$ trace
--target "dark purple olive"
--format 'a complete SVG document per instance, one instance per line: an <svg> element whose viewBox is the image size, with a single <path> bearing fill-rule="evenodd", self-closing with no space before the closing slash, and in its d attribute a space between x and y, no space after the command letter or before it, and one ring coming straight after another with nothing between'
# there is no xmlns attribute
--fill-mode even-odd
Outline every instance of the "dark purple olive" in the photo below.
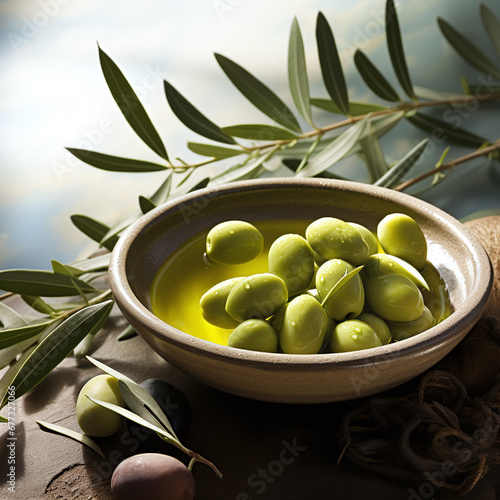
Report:
<svg viewBox="0 0 500 500"><path fill-rule="evenodd" d="M150 393L163 411L167 417L181 443L186 436L191 424L191 411L189 402L183 392L175 386L161 379L153 378L141 382L140 386ZM135 451L141 452L152 452L172 454L177 456L177 449L161 440L153 431L127 419L126 421L128 430L131 435L139 441L139 445Z"/></svg>
<svg viewBox="0 0 500 500"><path fill-rule="evenodd" d="M120 463L113 473L111 481L111 491L115 500L135 500L139 499L156 500L193 500L196 488L194 478L189 469L180 461L167 455L148 453L132 456Z"/></svg>

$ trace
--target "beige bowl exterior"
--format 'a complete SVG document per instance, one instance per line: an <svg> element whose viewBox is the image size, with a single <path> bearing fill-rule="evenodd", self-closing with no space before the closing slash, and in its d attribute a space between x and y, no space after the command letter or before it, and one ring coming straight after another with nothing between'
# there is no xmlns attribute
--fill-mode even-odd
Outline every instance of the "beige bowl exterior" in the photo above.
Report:
<svg viewBox="0 0 500 500"><path fill-rule="evenodd" d="M332 180L286 178L248 181L198 191L168 203L148 213L130 227L120 239L113 253L110 269L111 287L118 305L126 318L147 343L162 357L180 370L217 389L248 398L279 403L318 403L348 400L381 392L412 379L434 365L462 340L481 315L492 287L493 274L488 256L476 238L459 222L434 206L402 193L365 184ZM152 280L165 259L188 239L220 222L231 219L253 221L285 218L306 220L329 216L363 224L373 231L382 217L395 212L407 213L420 224L428 240L429 258L445 279L454 311L446 320L427 331L407 340L368 350L338 354L294 355L263 353L230 348L193 337L163 322L151 312L150 291Z"/></svg>

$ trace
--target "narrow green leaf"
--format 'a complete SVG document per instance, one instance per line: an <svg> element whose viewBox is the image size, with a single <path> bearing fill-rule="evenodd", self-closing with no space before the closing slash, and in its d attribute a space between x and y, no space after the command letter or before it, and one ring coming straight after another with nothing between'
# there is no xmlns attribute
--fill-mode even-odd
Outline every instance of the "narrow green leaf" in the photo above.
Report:
<svg viewBox="0 0 500 500"><path fill-rule="evenodd" d="M105 248L111 251L118 240L117 235L108 236L110 229L110 227L103 223L84 215L76 214L71 216L71 221L80 231L93 240L101 244ZM103 241L104 237L107 240Z"/></svg>
<svg viewBox="0 0 500 500"><path fill-rule="evenodd" d="M135 172L154 172L167 169L167 167L156 163L114 156L87 150L74 148L66 148L69 152L82 161L96 168L108 171L132 173Z"/></svg>
<svg viewBox="0 0 500 500"><path fill-rule="evenodd" d="M94 257L78 261L72 262L71 267L78 270L83 273L99 271L103 271L108 268L111 256L111 253L105 253Z"/></svg>
<svg viewBox="0 0 500 500"><path fill-rule="evenodd" d="M479 70L485 73L490 74L497 78L500 78L500 68L498 67L480 50L469 40L460 33L444 19L438 17L438 24L441 31L444 36L456 51L470 64Z"/></svg>
<svg viewBox="0 0 500 500"><path fill-rule="evenodd" d="M227 133L235 137L253 140L268 141L283 140L296 139L298 136L288 130L271 125L259 124L246 124L242 125L238 125L225 127L222 129Z"/></svg>
<svg viewBox="0 0 500 500"><path fill-rule="evenodd" d="M7 423L8 421L8 419L0 415L0 422L3 423Z"/></svg>
<svg viewBox="0 0 500 500"><path fill-rule="evenodd" d="M87 355L88 360L100 369L119 380L122 384L120 384L120 390L127 404L132 411L136 412L137 402L142 406L146 405L153 413L157 418L153 421L147 418L146 419L155 425L159 424L175 436L175 434L170 423L158 404L154 399L149 392L144 389L138 384L128 377L99 361ZM125 383L125 390L122 388Z"/></svg>
<svg viewBox="0 0 500 500"><path fill-rule="evenodd" d="M321 136L317 136L311 145L311 146L307 152L302 159L296 170L296 173L300 172L307 164L311 156L315 151L317 147L321 140Z"/></svg>
<svg viewBox="0 0 500 500"><path fill-rule="evenodd" d="M397 77L402 87L408 96L413 99L416 99L412 84L408 70L403 47L398 19L396 9L393 0L387 0L385 17L386 25L386 35L388 48L392 64Z"/></svg>
<svg viewBox="0 0 500 500"><path fill-rule="evenodd" d="M78 442L90 448L98 454L105 460L104 454L99 446L91 439L87 436L76 432L58 425L38 420L35 421L39 426L41 430L46 432L53 433L60 435L65 436Z"/></svg>
<svg viewBox="0 0 500 500"><path fill-rule="evenodd" d="M216 141L229 144L234 144L235 142L231 137L227 135L215 124L207 118L199 111L186 99L168 82L164 80L164 87L167 100L173 112L182 123L195 132L203 136Z"/></svg>
<svg viewBox="0 0 500 500"><path fill-rule="evenodd" d="M187 145L190 150L199 155L203 156L212 157L218 159L222 159L240 155L244 152L236 149L222 147L214 145L192 142L188 142Z"/></svg>
<svg viewBox="0 0 500 500"><path fill-rule="evenodd" d="M127 80L121 71L111 58L103 51L99 48L99 55L101 67L107 84L113 97L125 118L132 128L143 141L150 148L161 157L168 161L168 156L164 145L142 104Z"/></svg>
<svg viewBox="0 0 500 500"><path fill-rule="evenodd" d="M294 18L291 29L289 41L288 62L288 76L291 93L295 104L299 112L310 125L314 126L312 121L311 114L309 87L303 41L298 21Z"/></svg>
<svg viewBox="0 0 500 500"><path fill-rule="evenodd" d="M485 28L497 51L500 55L500 22L493 12L485 4L481 3L480 6L480 11L481 19Z"/></svg>
<svg viewBox="0 0 500 500"><path fill-rule="evenodd" d="M139 195L139 205L141 210L144 215L153 209L157 207L156 206L150 199L146 197L141 195L140 197Z"/></svg>
<svg viewBox="0 0 500 500"><path fill-rule="evenodd" d="M354 57L354 61L357 69L366 85L378 96L388 101L395 102L399 102L401 100L396 91L383 75L361 50L356 50Z"/></svg>
<svg viewBox="0 0 500 500"><path fill-rule="evenodd" d="M61 274L72 277L78 276L83 274L80 270L68 265L65 265L55 260L52 260L51 263L54 274L55 273Z"/></svg>
<svg viewBox="0 0 500 500"><path fill-rule="evenodd" d="M44 314L51 315L56 312L54 308L48 304L42 299L40 297L28 295L21 295L21 297L25 303L26 303L35 310Z"/></svg>
<svg viewBox="0 0 500 500"><path fill-rule="evenodd" d="M336 137L336 140L331 143L324 149L310 159L308 165L301 170L297 175L299 177L312 177L328 169L345 156L357 142L366 129L368 122L367 118L364 119L353 125L340 135Z"/></svg>
<svg viewBox="0 0 500 500"><path fill-rule="evenodd" d="M370 178L372 183L384 175L387 171L387 164L379 142L376 136L374 127L370 124L365 134L361 137L359 142L361 147L362 152L365 158Z"/></svg>
<svg viewBox="0 0 500 500"><path fill-rule="evenodd" d="M450 123L428 115L419 112L412 116L407 118L408 121L419 128L434 135L439 135L440 138L456 143L463 146L475 147L479 147L487 141L487 140L464 129L450 125Z"/></svg>
<svg viewBox="0 0 500 500"><path fill-rule="evenodd" d="M137 332L135 330L131 325L127 325L118 336L117 339L119 341L123 341L138 336Z"/></svg>
<svg viewBox="0 0 500 500"><path fill-rule="evenodd" d="M331 27L323 14L319 12L317 17L316 34L317 45L321 69L324 83L329 95L340 110L346 115L350 114L349 102L346 85L339 56Z"/></svg>
<svg viewBox="0 0 500 500"><path fill-rule="evenodd" d="M290 110L282 100L278 96L259 80L241 66L226 57L219 54L215 54L216 60L222 69L231 81L238 89L252 104L269 117L281 125L298 133L302 132L300 126Z"/></svg>
<svg viewBox="0 0 500 500"><path fill-rule="evenodd" d="M112 299L102 303L90 306L76 312L58 326L37 345L20 367L11 383L16 389L16 400L39 384L81 341L87 335L99 330L109 315L113 304ZM7 393L4 393L0 407L5 406Z"/></svg>
<svg viewBox="0 0 500 500"><path fill-rule="evenodd" d="M340 290L344 285L361 271L365 267L362 265L351 271L345 275L337 282L335 284L329 291L321 303L321 306L324 307Z"/></svg>
<svg viewBox="0 0 500 500"><path fill-rule="evenodd" d="M445 92L439 92L434 90L419 86L414 86L414 90L418 98L420 98L432 101L436 101L448 99L459 99L464 96L461 94Z"/></svg>
<svg viewBox="0 0 500 500"><path fill-rule="evenodd" d="M419 158L425 149L429 140L430 139L424 139L412 149L402 158L383 176L376 181L374 185L388 188L392 188L397 185L404 175L409 171Z"/></svg>
<svg viewBox="0 0 500 500"><path fill-rule="evenodd" d="M367 114L387 109L387 107L382 105L365 103L351 101L349 104L350 108L350 112L352 116L358 116ZM311 98L311 104L314 106L333 113L338 114L344 114L338 107L331 99L321 98Z"/></svg>
<svg viewBox="0 0 500 500"><path fill-rule="evenodd" d="M157 206L161 205L166 202L170 194L172 183L172 172L170 171L167 175L165 180L150 198L151 202Z"/></svg>
<svg viewBox="0 0 500 500"><path fill-rule="evenodd" d="M289 159L282 159L282 163L293 172L297 171L299 166L301 165L302 161L301 159L293 159L287 158ZM327 171L325 171L313 176L319 178L325 178L341 180L351 180L346 178Z"/></svg>
<svg viewBox="0 0 500 500"><path fill-rule="evenodd" d="M40 333L24 341L19 342L15 344L0 351L0 370L2 370L15 360L17 356L25 351L36 342L40 339L42 333Z"/></svg>
<svg viewBox="0 0 500 500"><path fill-rule="evenodd" d="M117 223L110 227L107 233L103 237L100 242L100 245L106 248L109 246L114 246L114 245L118 239L118 235L122 232L129 226L143 215L141 211L138 209L131 213L120 219Z"/></svg>
<svg viewBox="0 0 500 500"><path fill-rule="evenodd" d="M0 321L4 328L11 328L21 326L28 324L28 321L27 321L13 309L5 304L3 301L0 301Z"/></svg>
<svg viewBox="0 0 500 500"><path fill-rule="evenodd" d="M89 284L78 279L59 274L55 274L48 271L30 270L6 270L0 272L0 288L14 293L28 295L49 297L78 295L79 293L74 286L74 282L86 293L95 293L97 290Z"/></svg>
<svg viewBox="0 0 500 500"><path fill-rule="evenodd" d="M198 182L196 185L189 189L189 193L202 189L204 189L209 183L211 178L207 177Z"/></svg>

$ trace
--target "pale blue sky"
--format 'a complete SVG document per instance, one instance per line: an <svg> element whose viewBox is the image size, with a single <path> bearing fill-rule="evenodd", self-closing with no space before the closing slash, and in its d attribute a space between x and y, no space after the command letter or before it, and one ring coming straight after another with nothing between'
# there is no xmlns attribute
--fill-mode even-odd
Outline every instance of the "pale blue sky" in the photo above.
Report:
<svg viewBox="0 0 500 500"><path fill-rule="evenodd" d="M193 158L186 150L185 140L200 140L173 117L165 100L162 81L165 77L206 114L220 125L266 120L230 84L216 63L212 53L220 52L243 65L291 103L287 85L286 60L289 29L294 16L298 18L304 39L311 87L317 96L326 96L321 81L314 37L317 10L323 11L333 27L353 99L378 101L361 83L351 60L355 45L361 48L386 71L388 80L398 85L389 66L383 26L384 0L316 0L307 2L296 0L237 0L201 1L143 0L139 2L86 0L4 0L0 2L0 134L2 147L0 151L0 268L49 268L51 257L69 263L87 241L70 223L70 214L83 213L110 223L123 213L135 208L138 194L150 194L162 179L162 174L117 174L99 171L77 161L64 150L65 146L81 147L118 155L156 161L155 155L137 137L114 106L99 66L96 41L115 60L136 90L172 155ZM466 0L401 0L397 6L413 83L438 89L460 91L456 75L475 77L477 73L460 60L440 35L435 20L441 15L475 39L492 58L496 57L481 29L477 3ZM398 133L389 136L381 143L389 160L397 160L424 134L405 124ZM443 189L432 200L460 217L477 207L476 198L464 199L460 205ZM499 178L498 170L486 169L470 186L483 194L483 204L492 203L487 191ZM471 126L491 139L500 126L478 115ZM462 195L461 173L449 185ZM500 16L498 6L491 0L486 2Z"/></svg>

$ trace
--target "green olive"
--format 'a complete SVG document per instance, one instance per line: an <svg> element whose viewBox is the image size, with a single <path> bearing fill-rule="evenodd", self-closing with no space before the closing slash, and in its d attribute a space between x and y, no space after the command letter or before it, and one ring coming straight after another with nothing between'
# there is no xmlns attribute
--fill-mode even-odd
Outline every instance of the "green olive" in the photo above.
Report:
<svg viewBox="0 0 500 500"><path fill-rule="evenodd" d="M363 225L351 222L346 223L358 230L365 242L368 246L368 255L374 254L378 252L379 245L376 236L368 229Z"/></svg>
<svg viewBox="0 0 500 500"><path fill-rule="evenodd" d="M391 340L391 333L388 324L381 318L371 313L364 312L355 318L371 326L375 331L377 335L380 339L383 345L388 344Z"/></svg>
<svg viewBox="0 0 500 500"><path fill-rule="evenodd" d="M435 323L434 317L429 309L425 305L422 314L416 319L412 321L404 323L405 322L388 322L389 327L393 338L398 341L400 341L411 337L431 328Z"/></svg>
<svg viewBox="0 0 500 500"><path fill-rule="evenodd" d="M269 250L268 259L269 271L283 279L287 287L289 297L303 292L307 289L311 282L314 275L314 261L312 249L304 238L296 234L285 234L274 241Z"/></svg>
<svg viewBox="0 0 500 500"><path fill-rule="evenodd" d="M382 343L375 330L368 324L357 319L353 319L342 322L338 324L333 331L330 340L330 350L335 353L356 351L381 346Z"/></svg>
<svg viewBox="0 0 500 500"><path fill-rule="evenodd" d="M354 318L362 312L364 305L365 297L363 284L359 274L357 274L350 279L335 295L324 304L325 309L332 318L338 321L342 321ZM355 269L350 263L340 259L332 259L323 264L318 271L316 278L316 287L319 293L320 298L323 301L335 284L349 272Z"/></svg>
<svg viewBox="0 0 500 500"><path fill-rule="evenodd" d="M357 229L341 220L330 217L325 217L317 220L310 224L306 230L306 238L312 249L325 259L342 259L356 266L362 265L369 255L369 247Z"/></svg>
<svg viewBox="0 0 500 500"><path fill-rule="evenodd" d="M377 253L370 256L364 264L363 273L366 278L370 279L375 276L386 274L397 274L405 276L415 283L419 287L428 288L429 287L426 281L420 272L407 262L395 256L383 253Z"/></svg>
<svg viewBox="0 0 500 500"><path fill-rule="evenodd" d="M425 237L419 225L414 219L407 215L399 213L395 213L386 216L379 223L377 229L377 234L379 241L385 252L400 258L406 261L419 270L423 268L427 259L427 245Z"/></svg>
<svg viewBox="0 0 500 500"><path fill-rule="evenodd" d="M424 305L422 294L415 284L408 278L404 276L396 274L388 274L386 275L376 276L366 281L365 285L366 299L366 304L375 314L388 321L401 322L408 322L418 318L422 314Z"/></svg>
<svg viewBox="0 0 500 500"><path fill-rule="evenodd" d="M244 278L241 277L229 279L219 283L211 288L201 297L200 302L203 318L208 322L216 326L223 328L234 328L240 323L235 320L226 312L225 307L229 293L236 284Z"/></svg>
<svg viewBox="0 0 500 500"><path fill-rule="evenodd" d="M236 348L272 353L277 352L278 346L278 337L272 326L266 320L256 319L250 319L245 321L235 328L229 337L228 342L228 346Z"/></svg>
<svg viewBox="0 0 500 500"><path fill-rule="evenodd" d="M206 240L206 253L209 258L214 261L223 264L242 264L253 260L259 256L263 250L264 238L258 229L250 223L237 220L222 222L209 231Z"/></svg>
<svg viewBox="0 0 500 500"><path fill-rule="evenodd" d="M286 307L281 323L281 327L278 333L280 346L282 351L287 354L316 354L320 351L329 323L327 315L319 302L309 295L303 294L293 299Z"/></svg>
<svg viewBox="0 0 500 500"><path fill-rule="evenodd" d="M246 320L255 318L260 319L265 319L276 313L288 300L288 295L285 283L281 278L273 274L267 273L253 275L245 278L240 281L233 287L228 296L225 308L226 312L235 320L241 322Z"/></svg>
<svg viewBox="0 0 500 500"><path fill-rule="evenodd" d="M451 306L449 296L446 287L446 283L435 267L428 261L422 270L422 274L429 286L429 290L422 290L425 305L429 308L437 322L439 322L448 317L451 313Z"/></svg>
<svg viewBox="0 0 500 500"><path fill-rule="evenodd" d="M100 437L106 437L112 435L120 429L122 422L122 417L118 414L91 401L87 396L123 407L126 407L125 403L120 391L117 378L104 374L90 379L82 388L78 396L76 406L76 414L78 423L83 433L91 436Z"/></svg>

